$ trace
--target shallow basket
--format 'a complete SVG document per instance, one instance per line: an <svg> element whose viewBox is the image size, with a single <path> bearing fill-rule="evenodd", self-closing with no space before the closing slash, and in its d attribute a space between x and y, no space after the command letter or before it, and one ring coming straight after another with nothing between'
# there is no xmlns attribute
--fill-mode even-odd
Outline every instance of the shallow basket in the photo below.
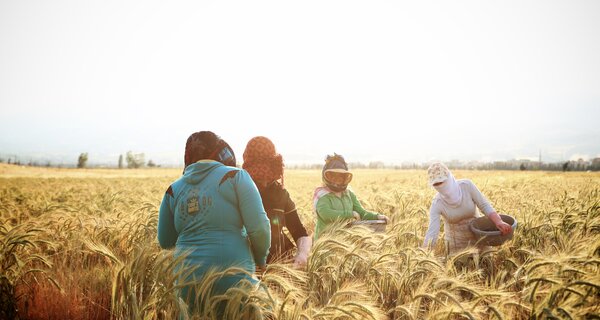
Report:
<svg viewBox="0 0 600 320"><path fill-rule="evenodd" d="M367 227L374 231L375 232L381 233L385 232L387 224L385 220L359 220L351 223L352 226L362 225Z"/></svg>
<svg viewBox="0 0 600 320"><path fill-rule="evenodd" d="M478 240L479 244L491 246L498 246L509 240L513 238L514 231L517 226L517 221L514 217L507 215L501 214L500 216L503 221L511 226L511 230L507 235L502 235L500 231L496 227L494 223L486 216L480 217L475 219L470 222L470 229L474 234Z"/></svg>

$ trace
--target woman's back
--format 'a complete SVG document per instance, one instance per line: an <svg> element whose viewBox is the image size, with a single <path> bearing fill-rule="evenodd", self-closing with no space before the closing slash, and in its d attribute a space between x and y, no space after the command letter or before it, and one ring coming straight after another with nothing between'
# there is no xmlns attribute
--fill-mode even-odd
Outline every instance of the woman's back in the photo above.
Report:
<svg viewBox="0 0 600 320"><path fill-rule="evenodd" d="M244 195L239 185L251 182L247 174L239 169L225 166L217 162L211 161L202 161L189 166L183 176L171 185L173 196L171 207L174 217L174 228L177 232L176 255L188 252L187 262L209 266L239 266L253 273L254 263L248 238L248 233L256 233L269 224L265 214L261 215L263 219L256 219L257 213L264 212L259 199L254 201L245 201L241 199ZM251 219L243 219L244 213L255 213Z"/></svg>
<svg viewBox="0 0 600 320"><path fill-rule="evenodd" d="M244 279L253 282L251 275L255 269L255 265L265 266L270 243L269 221L264 210L259 193L247 172L234 167L236 163L234 152L224 140L211 131L199 131L190 135L186 142L184 161L185 167L183 176L170 185L163 197L159 212L158 227L158 240L161 247L165 249L175 248L175 256L183 257L183 263L177 265L174 271L177 275L178 295L187 303L189 311L193 313L203 313L205 307L211 308L216 307L205 304L211 296L223 294L229 289L237 285ZM212 285L204 282L209 270L224 271L230 267L241 268L245 271L234 271L216 279ZM196 292L197 285L201 285L211 291ZM218 318L224 312L220 303L217 307Z"/></svg>

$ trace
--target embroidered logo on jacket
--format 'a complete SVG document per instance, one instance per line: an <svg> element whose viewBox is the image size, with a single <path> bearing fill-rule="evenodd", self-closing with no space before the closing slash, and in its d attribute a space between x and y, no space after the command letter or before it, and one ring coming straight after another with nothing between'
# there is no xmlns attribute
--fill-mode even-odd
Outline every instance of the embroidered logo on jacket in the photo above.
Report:
<svg viewBox="0 0 600 320"><path fill-rule="evenodd" d="M187 213L191 215L194 215L200 210L199 205L199 198L198 196L194 196L187 199Z"/></svg>
<svg viewBox="0 0 600 320"><path fill-rule="evenodd" d="M189 218L195 219L200 216L206 215L209 211L212 206L212 199L211 192L205 188L194 188L186 191L186 194L182 198L179 203L179 211L182 219L186 220Z"/></svg>

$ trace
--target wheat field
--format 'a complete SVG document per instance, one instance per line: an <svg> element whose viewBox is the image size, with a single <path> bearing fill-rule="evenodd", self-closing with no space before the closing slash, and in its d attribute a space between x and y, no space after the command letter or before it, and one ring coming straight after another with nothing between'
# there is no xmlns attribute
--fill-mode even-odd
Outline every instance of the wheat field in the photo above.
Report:
<svg viewBox="0 0 600 320"><path fill-rule="evenodd" d="M488 198L498 212L515 216L519 223L514 239L477 256L468 250L452 258L445 257L442 241L432 251L419 249L428 223L428 210L434 191L426 185L426 171L355 170L352 187L366 209L386 214L392 220L385 233L372 233L367 229L338 227L314 243L306 270L295 270L285 262L269 265L257 286L243 286L207 302L205 314L190 317L204 319L218 318L212 307L220 303L226 304L224 317L232 319L425 319L598 319L600 315L600 173L574 173L482 171L455 171L455 177L471 179ZM0 319L159 319L187 318L186 307L177 296L177 262L170 251L160 249L156 239L158 208L165 190L181 173L181 169L93 170L30 168L0 165ZM308 230L314 230L315 219L311 206L312 192L320 183L320 171L286 170L285 183ZM212 279L232 270L218 270L199 285L202 291L210 289Z"/></svg>

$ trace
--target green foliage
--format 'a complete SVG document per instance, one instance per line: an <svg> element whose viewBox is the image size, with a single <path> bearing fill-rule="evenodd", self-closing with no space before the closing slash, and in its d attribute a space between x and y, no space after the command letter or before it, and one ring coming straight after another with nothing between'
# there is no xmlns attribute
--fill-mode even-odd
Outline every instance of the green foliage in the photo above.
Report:
<svg viewBox="0 0 600 320"><path fill-rule="evenodd" d="M144 166L145 162L145 155L146 154L142 153L135 154L130 151L129 150L126 154L126 160L128 169L129 168L140 168Z"/></svg>
<svg viewBox="0 0 600 320"><path fill-rule="evenodd" d="M81 153L78 158L77 167L78 168L85 168L87 164L88 158L88 153Z"/></svg>

